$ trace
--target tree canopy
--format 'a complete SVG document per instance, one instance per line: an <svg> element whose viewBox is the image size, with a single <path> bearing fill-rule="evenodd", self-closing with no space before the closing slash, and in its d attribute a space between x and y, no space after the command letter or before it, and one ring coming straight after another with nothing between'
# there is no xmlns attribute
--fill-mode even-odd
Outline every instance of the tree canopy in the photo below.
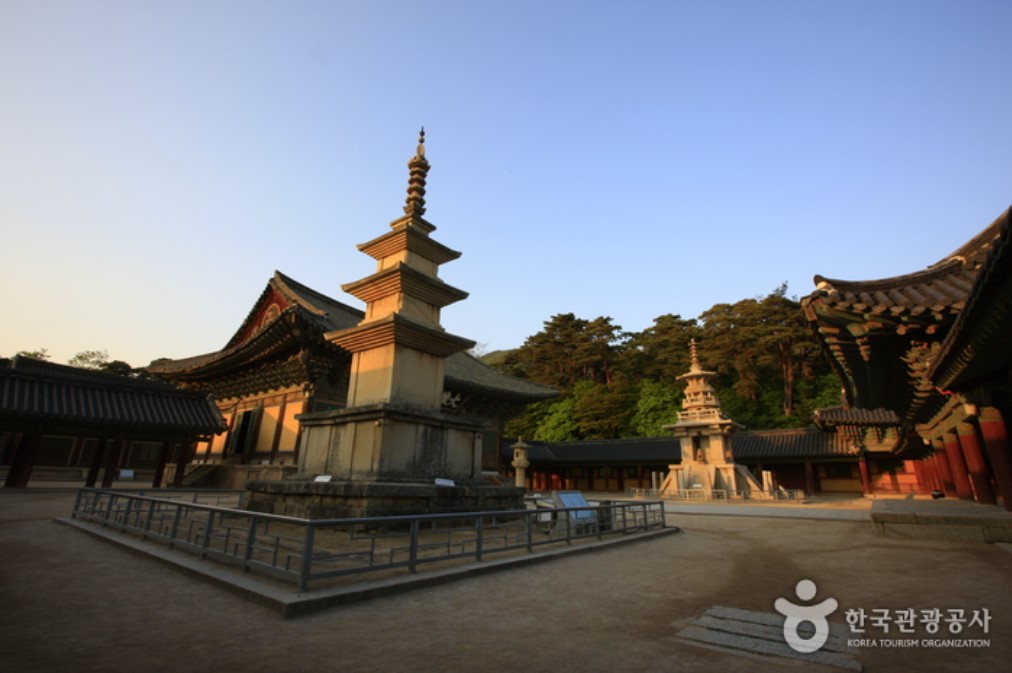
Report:
<svg viewBox="0 0 1012 673"><path fill-rule="evenodd" d="M704 367L719 374L714 384L726 415L754 430L807 425L814 409L838 402L840 385L803 320L799 301L786 297L786 283L763 297L716 305L693 320L670 314L661 315L643 332L627 333L608 316L588 320L569 313L556 315L544 322L544 328L511 353L496 353L496 366L507 373L560 388L559 399L537 403L507 426L507 434L547 441L666 435L663 426L675 422L684 391L678 377L690 369L689 341L699 338L699 354Z"/></svg>
<svg viewBox="0 0 1012 673"><path fill-rule="evenodd" d="M148 378L149 376L143 368L135 368L125 361L119 360L110 360L107 350L86 350L77 353L66 362L70 366L101 371L118 375L139 378ZM24 350L16 352L16 356L40 360L52 360L47 348L42 348L35 350Z"/></svg>

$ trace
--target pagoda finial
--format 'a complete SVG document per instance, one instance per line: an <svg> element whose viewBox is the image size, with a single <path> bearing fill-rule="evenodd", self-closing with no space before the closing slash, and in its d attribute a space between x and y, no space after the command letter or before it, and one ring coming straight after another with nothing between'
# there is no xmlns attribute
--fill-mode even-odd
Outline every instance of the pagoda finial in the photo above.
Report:
<svg viewBox="0 0 1012 673"><path fill-rule="evenodd" d="M404 210L406 215L420 217L425 213L425 182L430 165L425 157L425 149L424 144L425 136L424 127L422 127L419 134L419 138L415 156L408 161L409 173L406 204Z"/></svg>
<svg viewBox="0 0 1012 673"><path fill-rule="evenodd" d="M690 371L696 372L697 371L702 371L702 367L699 360L698 353L697 343L695 338L690 338L690 356L691 362Z"/></svg>

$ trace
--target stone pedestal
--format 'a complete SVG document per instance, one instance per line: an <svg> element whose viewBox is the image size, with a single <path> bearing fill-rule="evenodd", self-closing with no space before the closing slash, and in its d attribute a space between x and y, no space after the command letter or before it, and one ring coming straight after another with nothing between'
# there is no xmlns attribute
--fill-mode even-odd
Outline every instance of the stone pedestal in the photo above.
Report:
<svg viewBox="0 0 1012 673"><path fill-rule="evenodd" d="M328 475L335 481L349 480L379 482L433 483L435 479L446 479L463 484L475 484L480 482L482 427L444 414L386 404L379 404L303 415L299 417L303 430L302 447L299 460L299 472L308 475Z"/></svg>
<svg viewBox="0 0 1012 673"><path fill-rule="evenodd" d="M443 486L432 484L376 482L322 482L292 480L288 481L261 481L248 483L245 508L249 510L303 518L349 518L524 509L523 489L484 485Z"/></svg>

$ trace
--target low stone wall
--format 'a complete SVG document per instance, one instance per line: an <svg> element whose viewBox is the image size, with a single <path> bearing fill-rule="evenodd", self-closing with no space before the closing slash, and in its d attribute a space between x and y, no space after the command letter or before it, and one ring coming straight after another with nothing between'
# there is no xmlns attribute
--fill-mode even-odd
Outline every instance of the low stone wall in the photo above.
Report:
<svg viewBox="0 0 1012 673"><path fill-rule="evenodd" d="M253 481L246 484L247 492L243 507L248 510L304 518L348 518L523 509L523 489L511 487L480 485L442 486L431 484L376 482L321 482L288 480L284 481Z"/></svg>
<svg viewBox="0 0 1012 673"><path fill-rule="evenodd" d="M877 533L885 537L915 539L936 539L963 542L1012 542L1012 514L998 507L958 501L883 500L874 502L871 512L871 520Z"/></svg>

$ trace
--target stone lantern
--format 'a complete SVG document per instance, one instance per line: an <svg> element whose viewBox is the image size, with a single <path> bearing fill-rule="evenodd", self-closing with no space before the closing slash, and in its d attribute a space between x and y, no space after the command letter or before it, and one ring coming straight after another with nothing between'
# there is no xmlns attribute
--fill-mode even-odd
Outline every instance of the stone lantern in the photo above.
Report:
<svg viewBox="0 0 1012 673"><path fill-rule="evenodd" d="M514 457L511 464L515 469L515 486L519 488L525 488L526 477L525 472L526 468L530 465L528 458L528 452L529 446L524 443L521 438L514 444L510 447L513 449Z"/></svg>

